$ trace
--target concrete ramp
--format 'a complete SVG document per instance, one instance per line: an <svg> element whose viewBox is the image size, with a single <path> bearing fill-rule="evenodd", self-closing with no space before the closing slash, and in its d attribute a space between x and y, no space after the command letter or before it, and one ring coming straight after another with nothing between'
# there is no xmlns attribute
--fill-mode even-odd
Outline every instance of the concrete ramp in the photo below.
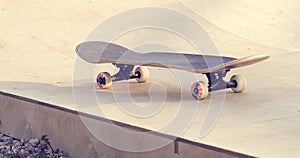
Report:
<svg viewBox="0 0 300 158"><path fill-rule="evenodd" d="M186 157L209 157L228 158L253 157L250 156L227 150L195 142L180 138L175 139L162 148L146 152L131 152L118 150L106 144L95 138L85 126L84 122L94 124L97 129L97 126L111 128L108 126L119 126L119 128L125 128L132 131L139 132L146 132L149 130L142 128L133 126L120 122L113 121L92 115L68 109L55 105L11 94L0 92L0 108L1 132L15 137L16 138L25 138L29 139L35 136L40 136L46 134L50 137L50 142L53 147L59 147L69 152L71 157L120 157L124 158L141 157L164 157L168 158L179 157L185 158ZM159 133L154 133L150 135L148 140L139 140L145 144L150 143L154 141L160 141L173 140L172 136ZM101 133L103 129L98 128L97 132ZM117 130L111 133L118 133Z"/></svg>

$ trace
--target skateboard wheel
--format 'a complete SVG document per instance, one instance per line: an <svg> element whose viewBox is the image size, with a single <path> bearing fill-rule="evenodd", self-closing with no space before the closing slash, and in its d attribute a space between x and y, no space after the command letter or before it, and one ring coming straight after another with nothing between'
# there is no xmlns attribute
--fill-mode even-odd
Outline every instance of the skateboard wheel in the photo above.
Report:
<svg viewBox="0 0 300 158"><path fill-rule="evenodd" d="M238 74L239 75L235 75L231 77L230 82L234 82L236 85L236 87L232 87L231 89L236 93L240 93L245 90L246 86L246 80L243 76Z"/></svg>
<svg viewBox="0 0 300 158"><path fill-rule="evenodd" d="M149 72L147 68L143 66L138 67L136 68L134 73L138 76L137 77L136 80L140 83L146 82L148 80L149 76Z"/></svg>
<svg viewBox="0 0 300 158"><path fill-rule="evenodd" d="M208 87L206 83L202 81L198 81L198 82L193 83L191 87L192 96L196 99L199 100L201 100L207 97L208 95Z"/></svg>
<svg viewBox="0 0 300 158"><path fill-rule="evenodd" d="M98 74L97 78L96 82L97 80L97 85L102 89L106 89L110 87L112 84L112 80L111 75L107 72L102 72Z"/></svg>

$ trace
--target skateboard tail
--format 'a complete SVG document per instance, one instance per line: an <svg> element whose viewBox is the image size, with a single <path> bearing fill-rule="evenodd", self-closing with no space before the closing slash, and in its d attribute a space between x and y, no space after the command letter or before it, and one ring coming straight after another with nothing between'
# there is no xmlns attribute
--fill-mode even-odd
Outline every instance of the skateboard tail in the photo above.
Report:
<svg viewBox="0 0 300 158"><path fill-rule="evenodd" d="M232 65L228 67L233 68L235 68L242 67L254 64L265 60L269 58L270 56L266 54L258 54L260 55L255 55L247 57L242 58L238 59L240 60L234 61L231 63L224 64L227 65Z"/></svg>
<svg viewBox="0 0 300 158"><path fill-rule="evenodd" d="M224 64L209 68L209 69L202 71L196 71L196 73L207 73L214 72L222 70L228 70L232 69L246 66L251 65L257 63L258 63L267 59L270 57L268 54L258 54L260 55L255 55L242 58L225 63Z"/></svg>

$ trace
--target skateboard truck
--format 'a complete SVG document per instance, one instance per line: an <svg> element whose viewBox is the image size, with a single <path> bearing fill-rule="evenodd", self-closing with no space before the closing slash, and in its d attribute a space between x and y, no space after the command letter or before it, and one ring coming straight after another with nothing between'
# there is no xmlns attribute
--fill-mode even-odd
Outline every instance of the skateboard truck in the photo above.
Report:
<svg viewBox="0 0 300 158"><path fill-rule="evenodd" d="M113 80L114 81L118 81L131 79L133 68L134 70L134 65L119 64L113 63L113 65L115 65L118 69L119 67L119 71L116 74L112 76Z"/></svg>
<svg viewBox="0 0 300 158"><path fill-rule="evenodd" d="M123 80L127 80L136 78L140 78L142 73L138 72L133 73L134 65L120 64L113 63L113 65L115 65L118 69L119 67L119 71L116 74L112 76L112 79L114 82Z"/></svg>
<svg viewBox="0 0 300 158"><path fill-rule="evenodd" d="M229 88L233 88L237 87L237 82L233 81L230 81L228 82L224 80L224 77L226 77L226 74L231 70L226 70L222 71L206 73L205 74L208 80L208 91L210 92L224 89Z"/></svg>
<svg viewBox="0 0 300 158"><path fill-rule="evenodd" d="M191 88L192 94L192 96L198 100L200 100L206 98L209 92L230 88L236 93L238 93L243 92L246 86L246 82L245 78L241 75L233 75L230 79L230 81L225 81L224 78L226 75L230 70L229 69L227 70L218 71L214 72L204 73L206 76L208 80L208 85L204 82L203 81L199 81L194 83Z"/></svg>

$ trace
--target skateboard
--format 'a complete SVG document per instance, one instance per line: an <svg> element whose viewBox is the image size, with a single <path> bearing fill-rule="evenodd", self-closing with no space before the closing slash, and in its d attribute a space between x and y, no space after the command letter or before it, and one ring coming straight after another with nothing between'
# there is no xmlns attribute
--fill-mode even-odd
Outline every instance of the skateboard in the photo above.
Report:
<svg viewBox="0 0 300 158"><path fill-rule="evenodd" d="M206 98L209 92L231 88L234 92L239 93L243 91L246 87L246 79L241 75L233 75L228 82L223 79L231 69L245 66L260 62L269 58L269 56L265 54L255 55L237 59L237 58L223 56L201 55L182 53L160 52L138 53L119 45L111 43L98 41L90 41L79 44L76 48L76 52L79 57L87 62L96 64L107 63L111 63L120 69L115 75L111 75L107 72L102 72L97 76L96 83L102 89L109 88L113 82L132 79L136 79L138 82L142 83L147 81L149 77L149 72L147 67L156 67L177 69L191 72L204 74L208 80L208 84L202 81L198 81L192 84L191 89L192 96L196 99L199 100Z"/></svg>

